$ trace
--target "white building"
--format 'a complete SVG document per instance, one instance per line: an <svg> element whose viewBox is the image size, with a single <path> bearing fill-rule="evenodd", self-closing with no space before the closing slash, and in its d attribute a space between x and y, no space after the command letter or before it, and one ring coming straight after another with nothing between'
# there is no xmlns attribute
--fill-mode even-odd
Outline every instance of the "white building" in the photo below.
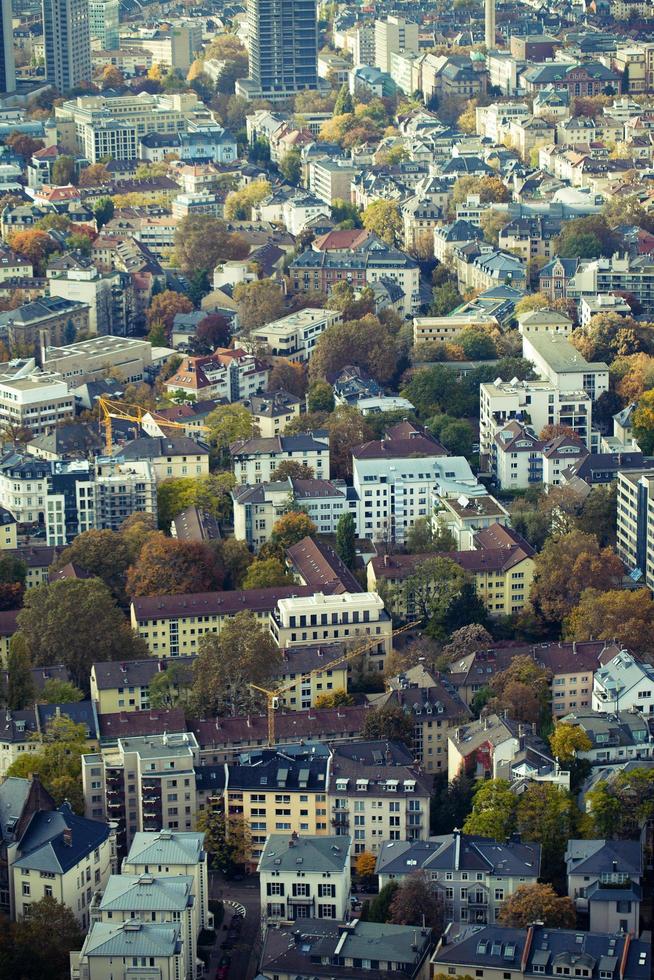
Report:
<svg viewBox="0 0 654 980"><path fill-rule="evenodd" d="M631 316L631 308L624 297L613 293L605 294L600 293L595 296L582 296L579 303L579 319L582 327L587 326L594 315L604 313L616 313L623 316Z"/></svg>
<svg viewBox="0 0 654 980"><path fill-rule="evenodd" d="M28 373L24 371L0 375L0 423L29 429L33 435L46 433L54 428L57 423L74 416L74 398L67 385L59 375L33 370Z"/></svg>
<svg viewBox="0 0 654 980"><path fill-rule="evenodd" d="M308 361L319 337L327 327L342 321L341 313L327 309L306 308L252 330L248 340L256 346L265 345L272 355L304 363Z"/></svg>
<svg viewBox="0 0 654 980"><path fill-rule="evenodd" d="M418 24L406 21L403 17L389 16L385 21L375 21L374 59L374 65L383 71L390 72L391 66L391 53L408 52L418 52Z"/></svg>
<svg viewBox="0 0 654 980"><path fill-rule="evenodd" d="M521 313L516 316L519 331L523 336L542 333L553 334L561 334L566 337L570 335L573 329L572 321L564 314L555 311L545 310L532 310Z"/></svg>
<svg viewBox="0 0 654 980"><path fill-rule="evenodd" d="M348 913L351 882L350 855L352 842L349 836L300 836L294 832L290 835L269 834L258 864L262 916L267 922L296 920L307 917L343 921Z"/></svg>
<svg viewBox="0 0 654 980"><path fill-rule="evenodd" d="M593 401L609 388L609 369L605 362L588 362L565 336L548 333L529 334L523 337L523 357L531 362L539 375L553 384L563 393L570 392L586 391Z"/></svg>
<svg viewBox="0 0 654 980"><path fill-rule="evenodd" d="M607 664L595 672L593 680L592 707L594 711L609 712L636 710L646 714L654 714L654 666L639 662L624 649Z"/></svg>
<svg viewBox="0 0 654 980"><path fill-rule="evenodd" d="M180 928L177 924L162 924L132 920L116 924L109 922L96 922L86 937L80 953L71 952L71 980L129 980L136 976L153 977L157 980L190 980L185 968L184 949Z"/></svg>
<svg viewBox="0 0 654 980"><path fill-rule="evenodd" d="M317 431L290 436L281 436L240 440L230 447L234 472L238 483L252 485L270 482L274 471L280 463L286 460L294 460L312 469L315 477L321 480L328 480L330 471L329 448L329 436L325 430Z"/></svg>
<svg viewBox="0 0 654 980"><path fill-rule="evenodd" d="M543 478L542 442L530 428L514 419L498 427L494 434L490 454L490 469L502 489L523 489L541 483Z"/></svg>

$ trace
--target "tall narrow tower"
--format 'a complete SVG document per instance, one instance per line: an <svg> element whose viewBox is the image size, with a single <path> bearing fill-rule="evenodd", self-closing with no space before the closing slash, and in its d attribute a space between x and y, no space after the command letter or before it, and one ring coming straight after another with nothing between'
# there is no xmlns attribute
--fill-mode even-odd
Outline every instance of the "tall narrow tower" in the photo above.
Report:
<svg viewBox="0 0 654 980"><path fill-rule="evenodd" d="M495 37L495 0L485 0L485 44L488 51L495 49L496 44Z"/></svg>

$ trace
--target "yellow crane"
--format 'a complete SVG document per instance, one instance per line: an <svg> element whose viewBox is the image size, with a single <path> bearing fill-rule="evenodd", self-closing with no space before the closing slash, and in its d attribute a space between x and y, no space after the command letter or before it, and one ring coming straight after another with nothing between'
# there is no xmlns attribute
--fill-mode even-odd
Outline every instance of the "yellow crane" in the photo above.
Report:
<svg viewBox="0 0 654 980"><path fill-rule="evenodd" d="M105 451L107 455L111 454L113 446L112 433L112 418L134 422L141 426L143 419L146 414L162 428L180 429L186 430L188 423L172 421L163 416L155 410L146 409L140 405L120 402L101 396L98 400L102 425L105 431ZM208 426L201 424L194 425L192 427L207 431Z"/></svg>
<svg viewBox="0 0 654 980"><path fill-rule="evenodd" d="M271 746L275 744L275 712L280 705L280 696L313 676L323 673L352 660L373 647L379 642L379 637L374 637L365 643L308 672L304 673L298 678L273 690L270 690L251 683L248 687L265 695L267 702L268 736L268 742ZM393 638L420 624L420 620L415 620L392 632Z"/></svg>

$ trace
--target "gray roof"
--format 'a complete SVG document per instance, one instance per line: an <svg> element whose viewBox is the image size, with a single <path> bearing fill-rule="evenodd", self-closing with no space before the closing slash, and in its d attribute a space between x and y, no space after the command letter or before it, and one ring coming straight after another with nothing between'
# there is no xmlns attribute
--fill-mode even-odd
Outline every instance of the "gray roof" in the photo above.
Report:
<svg viewBox="0 0 654 980"><path fill-rule="evenodd" d="M193 905L193 877L184 875L157 877L148 874L134 875L119 874L110 876L104 891L100 905L101 912L112 911L182 911Z"/></svg>
<svg viewBox="0 0 654 980"><path fill-rule="evenodd" d="M407 874L420 869L452 871L456 870L481 871L496 877L509 876L538 877L540 870L540 845L515 842L500 843L492 839L461 833L454 833L419 841L387 841L382 844L378 855L376 871L382 874Z"/></svg>
<svg viewBox="0 0 654 980"><path fill-rule="evenodd" d="M87 956L120 957L146 956L151 957L169 957L181 951L181 945L178 926L165 924L145 923L131 921L119 924L98 922L93 923L92 928L85 941L82 953Z"/></svg>
<svg viewBox="0 0 654 980"><path fill-rule="evenodd" d="M567 844L565 855L567 874L597 875L615 872L632 875L639 879L643 872L642 847L640 841L622 840L604 840L600 839L590 840L570 839Z"/></svg>
<svg viewBox="0 0 654 980"><path fill-rule="evenodd" d="M622 887L616 887L609 884L603 884L598 881L586 888L586 897L589 901L598 902L607 902L630 901L639 902L642 897L642 890L639 884L626 884Z"/></svg>
<svg viewBox="0 0 654 980"><path fill-rule="evenodd" d="M349 863L351 840L349 836L303 836L283 834L270 834L267 839L258 867L259 872L265 871L324 873L336 873L345 871Z"/></svg>
<svg viewBox="0 0 654 980"><path fill-rule="evenodd" d="M105 823L85 818L73 813L69 803L64 802L58 810L50 811L40 811L34 814L25 833L21 839L19 847L20 857L14 863L14 867L58 874L64 873L77 864L102 844L109 837L109 826Z"/></svg>
<svg viewBox="0 0 654 980"><path fill-rule="evenodd" d="M165 671L167 667L173 664L177 667L185 668L184 675L188 674L189 684L192 679L192 667L195 657L182 657L169 660L152 657L143 660L107 662L96 662L93 666L98 691L110 690L120 687L139 687L148 686L156 674Z"/></svg>
<svg viewBox="0 0 654 980"><path fill-rule="evenodd" d="M8 840L13 839L15 826L21 816L29 794L31 784L29 780L17 777L8 777L0 786L0 840Z"/></svg>
<svg viewBox="0 0 654 980"><path fill-rule="evenodd" d="M209 450L194 440L186 436L164 437L153 437L143 436L125 444L115 451L113 455L122 459L131 460L155 459L165 457L209 455Z"/></svg>
<svg viewBox="0 0 654 980"><path fill-rule="evenodd" d="M137 864L146 864L191 865L204 860L204 834L199 832L180 832L169 830L162 830L158 832L137 832L134 836L129 853L125 861L126 865Z"/></svg>

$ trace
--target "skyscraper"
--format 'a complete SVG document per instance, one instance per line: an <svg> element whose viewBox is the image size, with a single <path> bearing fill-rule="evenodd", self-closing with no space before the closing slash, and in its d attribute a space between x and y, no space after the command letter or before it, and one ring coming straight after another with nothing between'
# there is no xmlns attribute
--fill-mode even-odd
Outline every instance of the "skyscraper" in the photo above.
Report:
<svg viewBox="0 0 654 980"><path fill-rule="evenodd" d="M89 0L89 31L91 39L97 39L100 43L103 50L115 50L119 48L119 8L120 0Z"/></svg>
<svg viewBox="0 0 654 980"><path fill-rule="evenodd" d="M488 51L495 49L496 45L495 12L495 0L485 0L485 44Z"/></svg>
<svg viewBox="0 0 654 980"><path fill-rule="evenodd" d="M318 41L316 0L247 0L248 26L249 77L236 82L236 93L248 99L263 98L272 101L282 101L301 91L318 88L317 59Z"/></svg>
<svg viewBox="0 0 654 980"><path fill-rule="evenodd" d="M92 77L89 26L89 0L42 0L46 77L62 94L84 81L89 81Z"/></svg>
<svg viewBox="0 0 654 980"><path fill-rule="evenodd" d="M1 32L0 59L0 92L5 93L14 92L16 88L15 67L13 44L12 5L11 0L0 0L0 26Z"/></svg>

